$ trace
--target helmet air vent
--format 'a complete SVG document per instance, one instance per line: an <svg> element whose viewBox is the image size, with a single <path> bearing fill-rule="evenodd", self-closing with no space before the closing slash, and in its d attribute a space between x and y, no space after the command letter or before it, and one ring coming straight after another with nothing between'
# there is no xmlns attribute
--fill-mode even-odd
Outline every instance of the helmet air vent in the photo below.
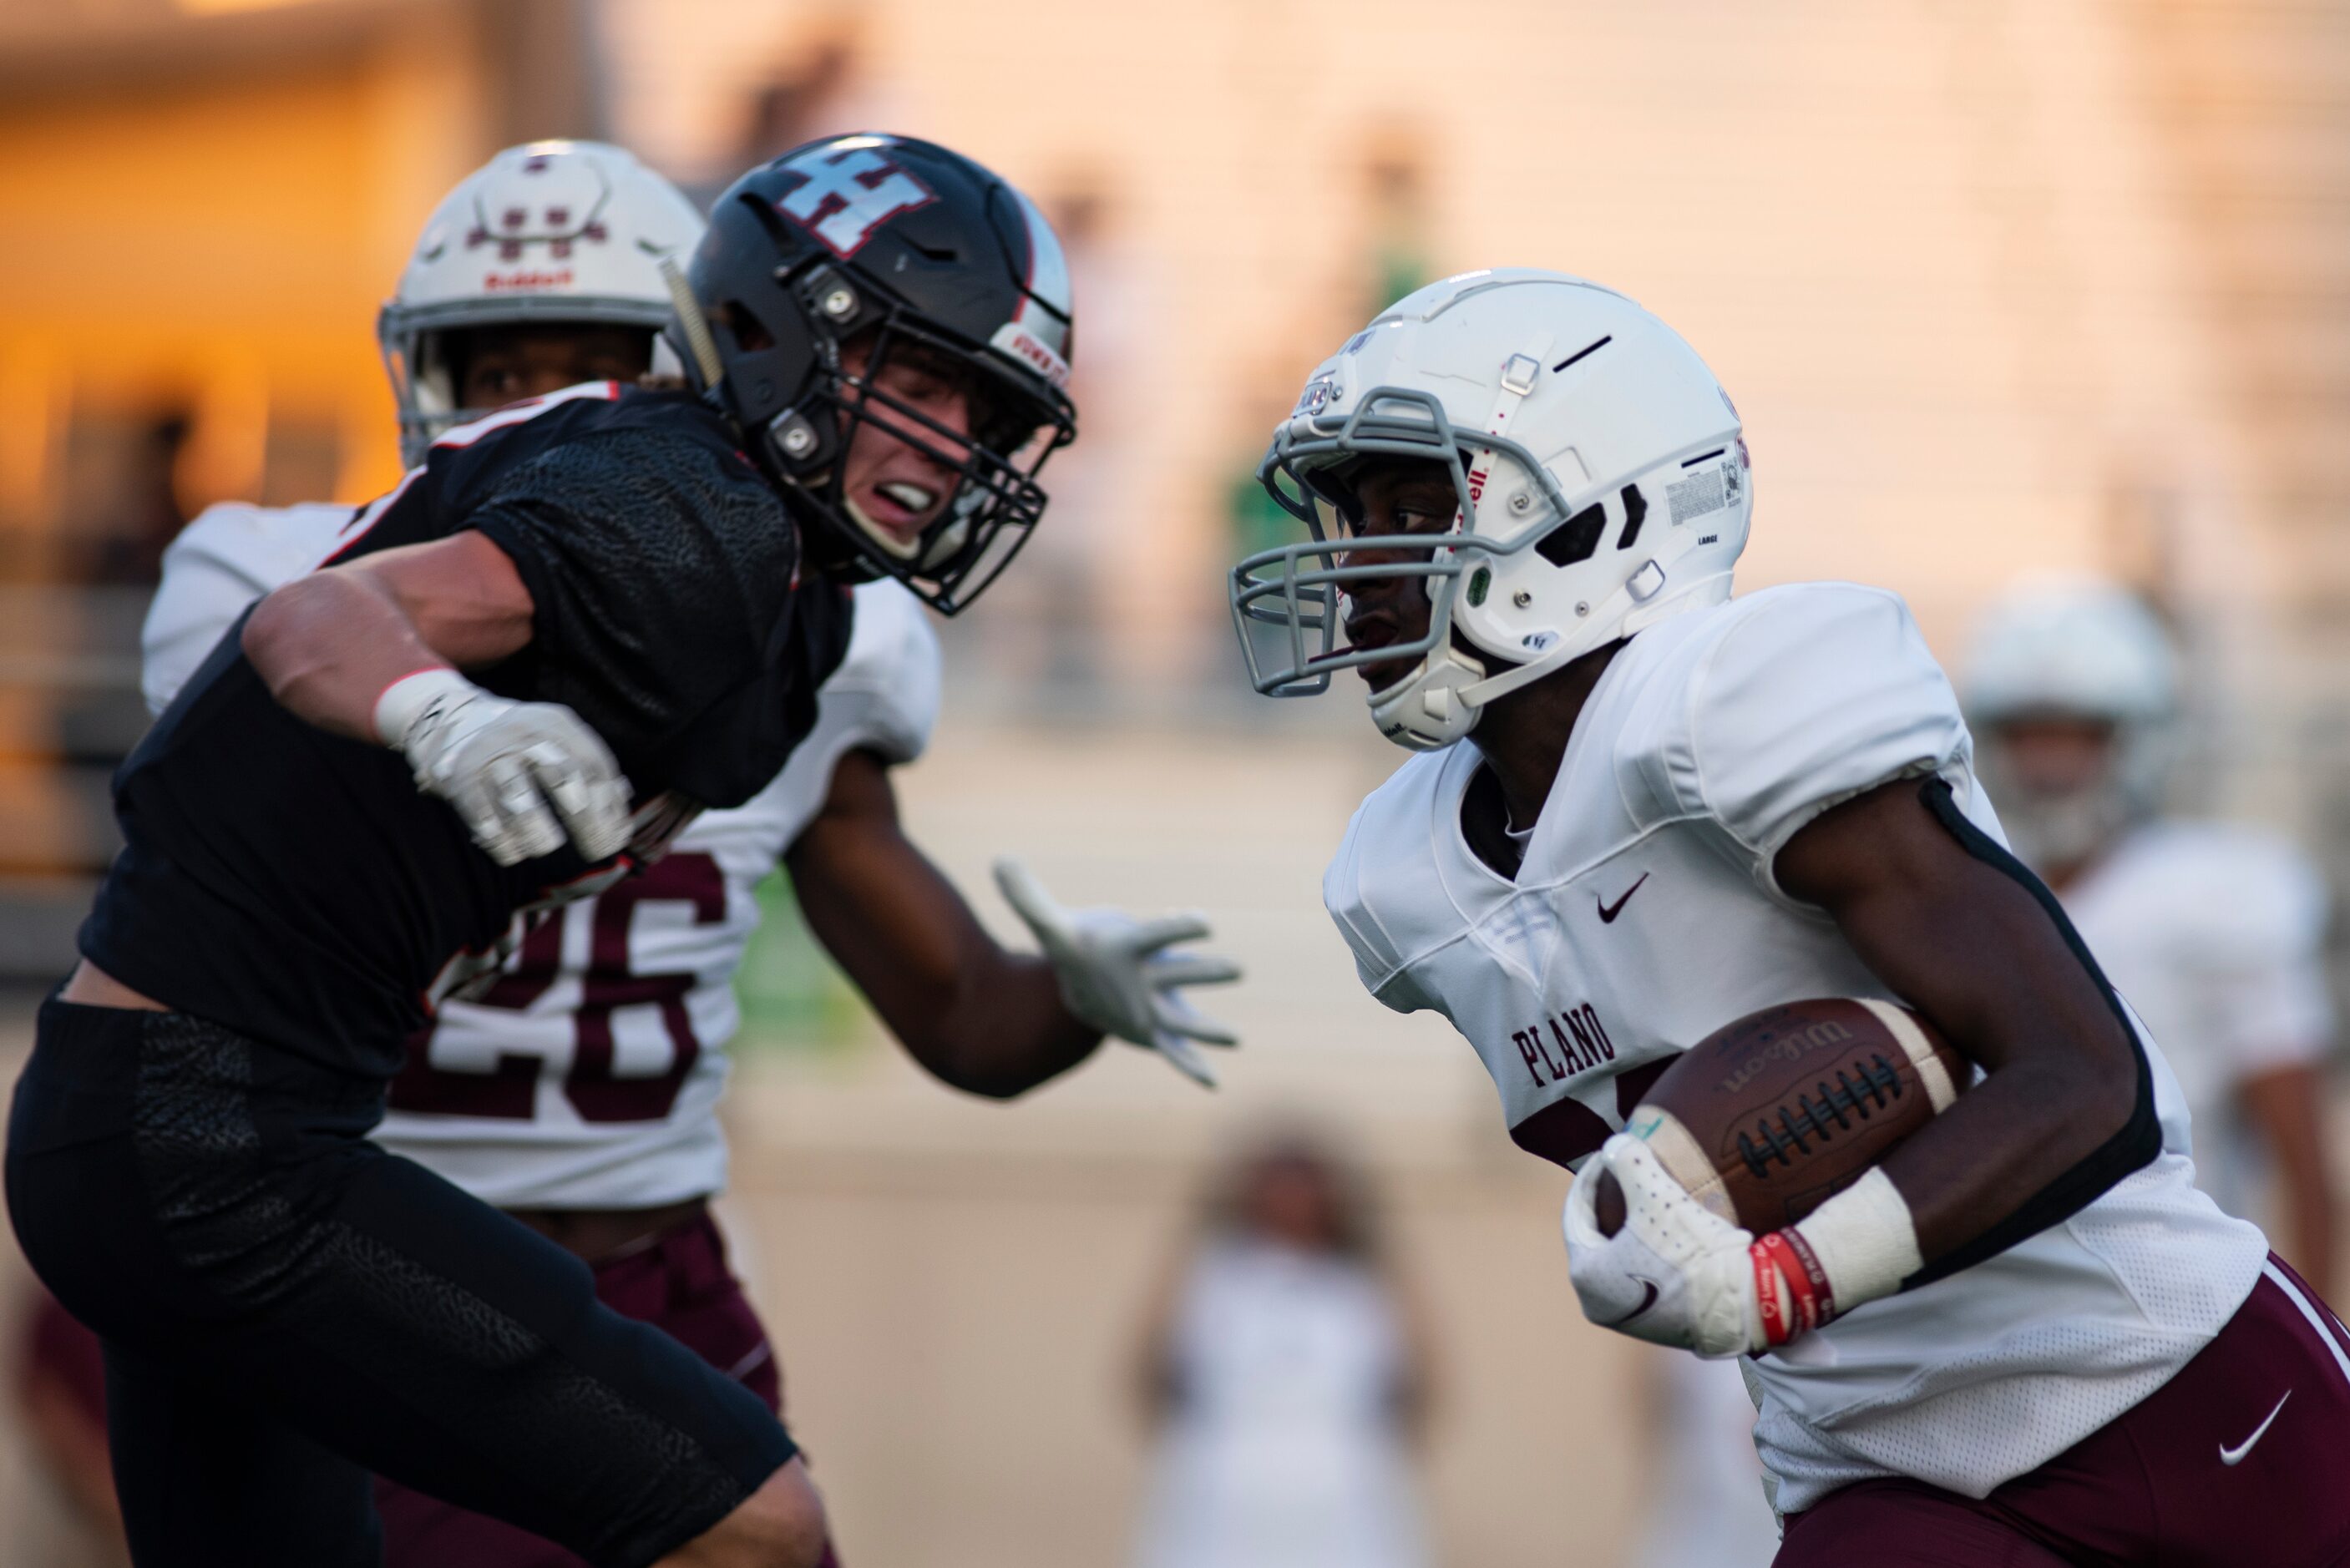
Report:
<svg viewBox="0 0 2350 1568"><path fill-rule="evenodd" d="M1644 495L1637 484L1626 484L1620 493L1626 508L1627 519L1617 546L1619 550L1630 548L1638 537L1647 514L1647 505Z"/></svg>
<svg viewBox="0 0 2350 1568"><path fill-rule="evenodd" d="M1553 367L1554 373L1561 372L1574 364L1587 357L1612 341L1612 335L1607 335L1565 358Z"/></svg>
<svg viewBox="0 0 2350 1568"><path fill-rule="evenodd" d="M1535 544L1536 552L1554 566L1561 567L1570 566L1588 559L1594 555L1606 521L1603 505L1595 502L1560 525Z"/></svg>
<svg viewBox="0 0 2350 1568"><path fill-rule="evenodd" d="M730 300L723 307L722 316L739 349L745 352L755 352L775 348L775 340L764 323L742 302Z"/></svg>

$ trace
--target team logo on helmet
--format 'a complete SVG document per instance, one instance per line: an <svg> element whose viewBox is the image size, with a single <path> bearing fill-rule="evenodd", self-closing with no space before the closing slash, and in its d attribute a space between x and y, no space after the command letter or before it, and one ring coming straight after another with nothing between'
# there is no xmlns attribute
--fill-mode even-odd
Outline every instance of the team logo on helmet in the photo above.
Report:
<svg viewBox="0 0 2350 1568"><path fill-rule="evenodd" d="M791 159L782 167L801 182L775 202L778 209L808 231L841 260L850 260L885 223L899 214L927 206L937 199L935 193L905 169L887 157L878 142L834 143Z"/></svg>

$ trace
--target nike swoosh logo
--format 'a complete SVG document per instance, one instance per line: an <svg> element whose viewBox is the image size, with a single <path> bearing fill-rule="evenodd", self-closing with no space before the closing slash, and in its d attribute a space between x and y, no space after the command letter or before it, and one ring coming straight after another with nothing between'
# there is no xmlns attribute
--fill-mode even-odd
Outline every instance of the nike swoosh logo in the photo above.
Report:
<svg viewBox="0 0 2350 1568"><path fill-rule="evenodd" d="M2238 1465L2262 1438L2281 1412L2293 1391L2289 1388L2261 1425L2240 1445L2232 1449L2223 1445L2219 1449L2221 1464L2230 1467Z"/></svg>
<svg viewBox="0 0 2350 1568"><path fill-rule="evenodd" d="M1619 1328L1638 1318L1652 1307L1658 1299L1659 1288L1655 1283L1645 1279L1639 1280L1644 1287L1644 1295L1640 1303L1629 1312L1617 1319L1596 1326L1612 1329Z"/></svg>
<svg viewBox="0 0 2350 1568"><path fill-rule="evenodd" d="M1648 878L1649 874L1645 873L1612 904L1599 902L1596 892L1595 897L1599 917L1603 923L1613 923L1629 898Z"/></svg>

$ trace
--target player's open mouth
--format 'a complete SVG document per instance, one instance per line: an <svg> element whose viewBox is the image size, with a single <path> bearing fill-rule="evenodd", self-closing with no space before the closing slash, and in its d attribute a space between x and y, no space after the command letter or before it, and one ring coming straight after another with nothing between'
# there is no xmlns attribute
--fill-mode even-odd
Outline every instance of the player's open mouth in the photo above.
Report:
<svg viewBox="0 0 2350 1568"><path fill-rule="evenodd" d="M1400 630L1391 615L1383 610L1375 610L1347 620L1345 627L1350 646L1334 651L1333 658L1350 653L1367 652L1384 649L1400 640ZM1370 662L1357 668L1357 674L1376 691L1391 684L1405 672L1397 659Z"/></svg>
<svg viewBox="0 0 2350 1568"><path fill-rule="evenodd" d="M941 498L940 493L933 488L910 481L890 481L874 487L874 493L906 521L905 533L915 533L930 519ZM889 524L897 520L885 515L876 519Z"/></svg>
<svg viewBox="0 0 2350 1568"><path fill-rule="evenodd" d="M1347 620L1345 629L1351 642L1346 652L1375 650L1391 645L1397 639L1397 628L1392 617L1383 611L1373 611Z"/></svg>
<svg viewBox="0 0 2350 1568"><path fill-rule="evenodd" d="M875 540L892 555L910 559L920 545L921 532L936 516L942 495L939 490L912 481L888 481L868 487L860 496L847 500L847 510Z"/></svg>

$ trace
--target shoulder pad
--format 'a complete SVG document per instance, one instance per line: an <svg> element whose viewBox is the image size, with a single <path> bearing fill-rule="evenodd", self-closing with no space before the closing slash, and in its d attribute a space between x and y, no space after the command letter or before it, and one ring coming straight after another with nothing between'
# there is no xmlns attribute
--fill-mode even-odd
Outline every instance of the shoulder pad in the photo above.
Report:
<svg viewBox="0 0 2350 1568"><path fill-rule="evenodd" d="M938 639L918 597L893 579L860 585L853 590L855 607L850 644L843 660L820 688L820 701L826 711L855 705L856 711L846 744L868 746L894 763L911 762L924 752L936 724L941 702L941 660Z"/></svg>
<svg viewBox="0 0 2350 1568"><path fill-rule="evenodd" d="M151 711L161 713L249 604L280 585L307 572L336 546L343 529L357 515L355 507L326 504L306 504L277 509L233 501L210 506L182 530L163 553L162 576L141 628L141 689Z"/></svg>
<svg viewBox="0 0 2350 1568"><path fill-rule="evenodd" d="M1618 743L1617 772L1635 815L1649 822L1703 817L1767 886L1775 854L1796 831L1835 804L1901 776L1943 772L1965 794L1971 792L1971 744L1950 683L1926 647L1903 601L1891 592L1826 582L1767 589L1702 614L1648 675L1639 722L1626 725Z"/></svg>
<svg viewBox="0 0 2350 1568"><path fill-rule="evenodd" d="M1325 904L1352 951L1363 983L1383 1003L1403 1012L1427 1006L1403 974L1409 963L1460 935L1465 925L1443 883L1433 838L1440 803L1450 797L1451 769L1475 765L1474 753L1458 746L1410 758L1358 806L1323 881Z"/></svg>

